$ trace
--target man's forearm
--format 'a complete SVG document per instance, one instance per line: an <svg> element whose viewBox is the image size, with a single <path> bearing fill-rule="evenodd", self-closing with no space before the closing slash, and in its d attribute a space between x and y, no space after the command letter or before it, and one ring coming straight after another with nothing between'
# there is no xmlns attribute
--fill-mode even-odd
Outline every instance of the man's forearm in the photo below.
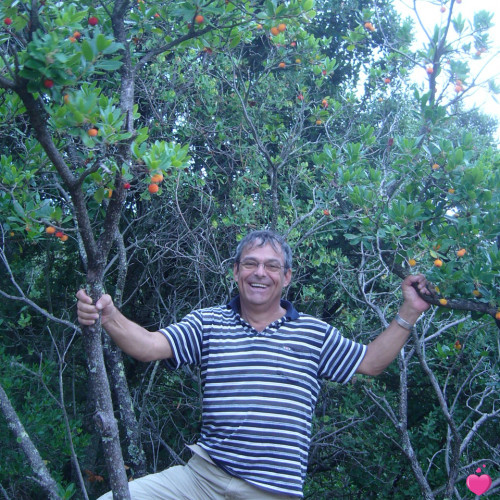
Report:
<svg viewBox="0 0 500 500"><path fill-rule="evenodd" d="M401 324L407 324L412 327L420 315L420 313L407 309L403 304L398 313L403 320L400 325L395 318L384 331L368 344L366 354L357 371L359 373L376 376L383 372L388 365L395 359L408 339L410 332L408 328L401 326Z"/></svg>
<svg viewBox="0 0 500 500"><path fill-rule="evenodd" d="M117 308L110 317L103 320L102 326L113 340L124 352L138 360L147 362L159 359L166 359L172 357L172 351L169 343L165 336L159 332L151 332L134 322L125 317Z"/></svg>

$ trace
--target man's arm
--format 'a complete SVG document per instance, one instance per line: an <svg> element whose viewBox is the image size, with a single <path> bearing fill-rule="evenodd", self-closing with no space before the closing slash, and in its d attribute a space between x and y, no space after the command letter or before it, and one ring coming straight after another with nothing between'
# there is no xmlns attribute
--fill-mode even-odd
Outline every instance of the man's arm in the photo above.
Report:
<svg viewBox="0 0 500 500"><path fill-rule="evenodd" d="M387 328L368 345L366 355L355 372L368 375L379 375L396 357L406 342L409 336L410 330L402 326L394 319ZM403 319L403 323L413 326L421 314L430 307L428 303L421 298L414 287L416 286L421 294L425 294L429 293L426 287L427 281L423 275L411 275L406 277L402 284L402 289L404 301L398 312L399 316Z"/></svg>
<svg viewBox="0 0 500 500"><path fill-rule="evenodd" d="M126 353L138 360L146 362L155 360L173 358L173 353L170 344L166 337L160 332L151 332L126 318L115 306L109 295L103 295L94 305L91 298L83 290L79 290L76 295L78 299L77 307L79 324L90 326L94 324L101 311L101 319L103 327L117 345Z"/></svg>

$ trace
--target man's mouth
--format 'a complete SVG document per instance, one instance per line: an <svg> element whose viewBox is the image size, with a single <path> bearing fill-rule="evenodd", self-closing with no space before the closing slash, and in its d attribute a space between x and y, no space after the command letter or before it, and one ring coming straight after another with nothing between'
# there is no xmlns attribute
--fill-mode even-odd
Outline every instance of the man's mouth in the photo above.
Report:
<svg viewBox="0 0 500 500"><path fill-rule="evenodd" d="M250 283L250 286L253 288L259 288L263 289L267 288L267 285L260 283Z"/></svg>

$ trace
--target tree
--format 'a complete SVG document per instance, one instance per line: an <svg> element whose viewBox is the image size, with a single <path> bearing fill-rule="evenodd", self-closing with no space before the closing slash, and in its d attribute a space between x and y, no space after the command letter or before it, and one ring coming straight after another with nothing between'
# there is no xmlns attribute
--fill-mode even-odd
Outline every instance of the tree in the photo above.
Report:
<svg viewBox="0 0 500 500"><path fill-rule="evenodd" d="M389 496L454 494L472 463L496 460L494 431L495 413L495 316L498 305L498 153L490 136L493 124L463 108L467 90L477 84L463 60L477 55L467 47L467 22L450 13L458 7L451 1L446 25L435 30L425 50L411 50L410 21L400 21L387 2L316 2L317 17L311 21L312 2L131 3L118 1L100 6L5 4L1 14L13 21L2 30L2 116L10 134L3 134L1 207L4 231L2 296L16 306L16 314L5 314L9 347L4 356L20 355L24 364L64 351L59 372L71 365L74 385L89 376L89 393L99 397L96 416L103 426L108 473L99 470L96 445L77 443L78 455L85 455L87 488L97 490L104 474L117 495L127 497L122 450L134 476L183 460L182 443L196 439L201 389L196 370L174 375L124 359L105 343L104 350L124 438L120 444L104 370L99 324L65 349L77 331L69 298L84 280L95 299L105 287L129 315L149 328L174 321L191 309L226 300L235 291L227 269L235 241L249 228L268 225L286 234L296 254L294 285L286 292L300 308L341 326L345 334L365 342L390 320L398 304L397 283L406 272L423 271L435 286L432 311L423 319L398 364L375 382L359 378L347 395L327 384L319 402L307 492L314 498L329 497L341 491L384 491ZM491 20L486 13L477 16L470 33L477 47L487 47ZM427 89L411 83L409 72L417 66L427 77ZM461 36L458 45L450 42L452 29ZM86 403L74 397L74 412ZM72 389L68 375L61 393ZM270 32L282 22L285 31ZM374 422L381 433L373 440Z"/></svg>

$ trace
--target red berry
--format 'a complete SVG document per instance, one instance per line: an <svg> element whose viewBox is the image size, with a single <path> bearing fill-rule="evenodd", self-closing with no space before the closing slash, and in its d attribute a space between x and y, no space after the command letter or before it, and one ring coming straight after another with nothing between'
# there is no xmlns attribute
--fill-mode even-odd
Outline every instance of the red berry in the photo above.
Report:
<svg viewBox="0 0 500 500"><path fill-rule="evenodd" d="M4 19L4 23L7 25L11 25L12 23L12 19L8 17Z"/></svg>
<svg viewBox="0 0 500 500"><path fill-rule="evenodd" d="M43 83L44 87L49 89L53 87L54 85L54 84L53 80L49 79L45 79Z"/></svg>
<svg viewBox="0 0 500 500"><path fill-rule="evenodd" d="M126 183L122 186L126 189L130 189L131 185L131 184L127 182L128 183Z"/></svg>
<svg viewBox="0 0 500 500"><path fill-rule="evenodd" d="M93 26L97 25L99 21L97 17L93 16L88 19L88 24L92 26Z"/></svg>

